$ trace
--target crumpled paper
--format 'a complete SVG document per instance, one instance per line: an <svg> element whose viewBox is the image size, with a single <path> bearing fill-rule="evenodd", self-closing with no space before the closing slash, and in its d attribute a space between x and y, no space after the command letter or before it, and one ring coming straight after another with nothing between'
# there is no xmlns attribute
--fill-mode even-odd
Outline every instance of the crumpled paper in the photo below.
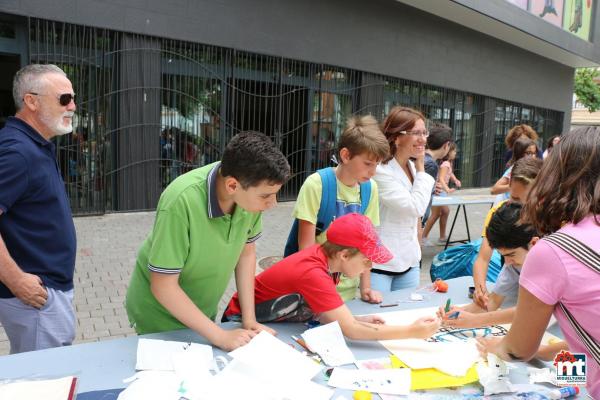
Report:
<svg viewBox="0 0 600 400"><path fill-rule="evenodd" d="M477 370L480 384L484 387L484 395L486 396L504 393L512 393L516 391L509 379L509 366L502 360L492 353L488 353L487 358L487 365L483 362L479 362L477 365Z"/></svg>

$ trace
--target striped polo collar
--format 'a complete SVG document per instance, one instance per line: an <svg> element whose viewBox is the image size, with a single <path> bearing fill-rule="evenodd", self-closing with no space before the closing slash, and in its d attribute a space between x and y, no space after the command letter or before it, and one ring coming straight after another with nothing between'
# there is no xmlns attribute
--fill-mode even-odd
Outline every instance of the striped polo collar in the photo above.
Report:
<svg viewBox="0 0 600 400"><path fill-rule="evenodd" d="M207 179L207 209L209 218L218 218L224 216L225 214L220 207L218 202L217 193L217 179L220 168L221 162L217 162L213 167L209 173Z"/></svg>

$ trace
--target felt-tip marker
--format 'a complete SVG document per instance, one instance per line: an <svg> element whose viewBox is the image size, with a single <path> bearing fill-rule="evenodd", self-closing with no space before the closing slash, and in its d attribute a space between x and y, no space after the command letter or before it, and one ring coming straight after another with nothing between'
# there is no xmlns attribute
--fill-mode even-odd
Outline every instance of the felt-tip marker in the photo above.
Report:
<svg viewBox="0 0 600 400"><path fill-rule="evenodd" d="M391 303L387 304L381 304L378 306L382 308L398 306L400 304L398 303Z"/></svg>
<svg viewBox="0 0 600 400"><path fill-rule="evenodd" d="M445 307L445 312L449 312L450 310L451 299L449 298L448 297Z"/></svg>

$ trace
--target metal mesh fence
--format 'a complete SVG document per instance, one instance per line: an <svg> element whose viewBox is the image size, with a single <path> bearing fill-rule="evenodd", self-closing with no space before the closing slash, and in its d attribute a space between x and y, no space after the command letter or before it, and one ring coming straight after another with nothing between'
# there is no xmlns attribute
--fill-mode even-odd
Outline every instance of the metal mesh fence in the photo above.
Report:
<svg viewBox="0 0 600 400"><path fill-rule="evenodd" d="M293 60L207 45L121 32L32 18L29 23L29 42L30 62L56 64L63 68L73 83L78 107L73 134L57 138L58 158L74 214L87 214L154 209L163 189L176 177L194 168L219 160L225 145L232 136L243 130L258 130L270 136L287 157L292 169L292 177L279 194L280 201L294 199L304 179L317 169L329 165L338 139L349 116L370 113L381 121L393 105L411 106L424 112L430 122L442 122L453 128L458 154L453 167L465 187L488 186L503 173L504 137L508 129L515 124L528 123L538 131L542 140L561 132L563 113L412 81L334 66Z"/></svg>

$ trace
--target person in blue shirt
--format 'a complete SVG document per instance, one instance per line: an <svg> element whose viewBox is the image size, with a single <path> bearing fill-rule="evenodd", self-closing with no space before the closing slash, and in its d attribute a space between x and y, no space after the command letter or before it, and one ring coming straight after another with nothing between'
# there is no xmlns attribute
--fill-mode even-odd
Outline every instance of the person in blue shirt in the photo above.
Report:
<svg viewBox="0 0 600 400"><path fill-rule="evenodd" d="M10 354L71 344L75 335L75 317L73 307L73 279L76 251L76 233L64 184L56 158L56 147L50 140L54 137L72 132L72 119L76 109L72 85L64 72L57 65L27 65L16 73L13 84L13 95L17 111L15 117L9 117L4 128L0 132L0 322L10 340Z"/></svg>

